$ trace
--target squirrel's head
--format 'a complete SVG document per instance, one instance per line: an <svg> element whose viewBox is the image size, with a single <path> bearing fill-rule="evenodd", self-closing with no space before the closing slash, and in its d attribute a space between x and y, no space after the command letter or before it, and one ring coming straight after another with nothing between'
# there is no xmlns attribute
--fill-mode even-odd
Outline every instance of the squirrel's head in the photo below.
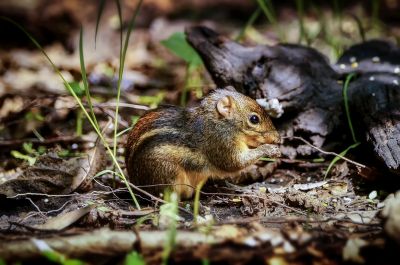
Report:
<svg viewBox="0 0 400 265"><path fill-rule="evenodd" d="M226 119L233 122L241 132L245 142L250 148L254 148L262 144L268 143L271 144L276 144L280 143L280 137L278 133L265 110L253 99L235 91L232 86L224 89L218 89L205 98L202 105L214 106L218 116L222 119Z"/></svg>

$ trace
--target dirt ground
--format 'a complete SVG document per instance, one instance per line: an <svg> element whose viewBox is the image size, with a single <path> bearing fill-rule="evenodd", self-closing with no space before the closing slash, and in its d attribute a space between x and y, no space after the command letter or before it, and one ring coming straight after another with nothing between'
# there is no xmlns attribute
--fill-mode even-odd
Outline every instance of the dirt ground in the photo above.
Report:
<svg viewBox="0 0 400 265"><path fill-rule="evenodd" d="M117 4L107 0L101 12L101 1L56 1L38 0L29 4L0 2L0 142L0 264L53 264L343 264L398 264L396 252L399 248L400 218L399 169L389 170L369 152L365 141L343 153L351 141L350 130L334 129L320 146L308 139L304 131L295 133L295 141L283 143L282 148L287 155L277 159L260 161L243 171L240 177L208 181L199 194L200 200L175 201L173 196L150 196L131 187L141 207L136 207L123 180L114 174L116 167L76 100L68 91L59 76L40 49L36 48L21 30L3 17L11 18L24 27L42 45L45 52L88 110L89 104L83 88L79 55L80 25L83 30L83 51L94 112L106 142L113 146L113 137L120 51L120 29L126 33L138 1L121 1L123 21L120 27ZM128 129L147 110L165 104L194 106L217 85L203 63L190 70L191 58L184 56L186 41L180 43L181 50L171 49L163 41L191 26L204 25L245 46L297 43L315 49L325 56L332 67L341 67L336 62L350 46L367 40L378 39L392 42L397 48L400 37L399 16L400 5L395 1L372 1L367 4L361 1L295 1L274 2L274 7L265 9L255 1L171 1L145 0L140 10L128 46L121 86L116 160L125 171L124 150ZM96 26L99 13L101 17L95 42ZM276 124L289 116L273 119ZM311 152L299 153L300 147ZM340 86L346 81L339 77Z"/></svg>

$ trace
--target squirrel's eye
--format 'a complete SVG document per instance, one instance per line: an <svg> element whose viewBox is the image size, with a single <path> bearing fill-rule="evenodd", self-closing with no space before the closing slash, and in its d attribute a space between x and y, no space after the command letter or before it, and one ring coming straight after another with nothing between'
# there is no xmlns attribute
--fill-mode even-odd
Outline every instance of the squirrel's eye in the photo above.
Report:
<svg viewBox="0 0 400 265"><path fill-rule="evenodd" d="M251 115L249 119L252 124L259 124L260 120L258 116L256 115Z"/></svg>

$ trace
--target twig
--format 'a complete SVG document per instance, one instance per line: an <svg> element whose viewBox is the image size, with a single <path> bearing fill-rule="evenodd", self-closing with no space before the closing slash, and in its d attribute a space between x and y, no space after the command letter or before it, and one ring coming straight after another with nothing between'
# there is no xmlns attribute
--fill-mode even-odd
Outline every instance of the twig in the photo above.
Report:
<svg viewBox="0 0 400 265"><path fill-rule="evenodd" d="M325 151L313 145L309 142L303 138L302 137L292 136L291 137L287 137L287 138L291 138L299 140L310 146L315 149L324 154L337 156L338 157L350 163L362 168L365 168L368 167L360 163L356 162L341 155L334 152Z"/></svg>
<svg viewBox="0 0 400 265"><path fill-rule="evenodd" d="M143 105L134 104L128 103L119 103L119 107L125 108L129 108L143 110L149 110L150 108L150 107ZM116 103L108 102L110 103L100 103L94 104L94 107L98 107L111 108L116 106Z"/></svg>
<svg viewBox="0 0 400 265"><path fill-rule="evenodd" d="M39 143L43 145L54 144L54 143L65 142L89 142L89 140L84 139L80 137L72 136L61 136L59 137L52 138L48 139L44 139L43 142L36 138L14 139L16 140L4 140L0 141L0 147L10 147L20 145L24 143L25 142Z"/></svg>
<svg viewBox="0 0 400 265"><path fill-rule="evenodd" d="M252 217L229 220L226 220L218 222L219 225L224 224L245 224L258 221L260 222L276 224L291 223L297 222L304 223L324 223L332 221L335 221L356 224L356 225L371 226L381 226L381 223L362 223L356 222L350 219L342 219L334 217L329 217L317 220L310 218L298 217L294 218L289 216L285 217Z"/></svg>

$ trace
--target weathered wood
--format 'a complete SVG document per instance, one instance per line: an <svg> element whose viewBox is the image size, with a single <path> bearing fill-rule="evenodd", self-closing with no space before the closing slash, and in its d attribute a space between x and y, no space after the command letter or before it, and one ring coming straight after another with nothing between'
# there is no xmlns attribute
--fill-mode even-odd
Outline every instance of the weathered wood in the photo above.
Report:
<svg viewBox="0 0 400 265"><path fill-rule="evenodd" d="M342 74L355 73L361 74L382 72L387 73L400 73L400 48L393 43L380 40L373 40L354 45L344 52L334 67L337 72Z"/></svg>
<svg viewBox="0 0 400 265"><path fill-rule="evenodd" d="M341 86L337 82L338 75L331 67L325 57L314 49L296 45L282 44L274 46L263 46L245 47L219 35L210 29L203 27L193 27L186 30L188 40L201 56L207 68L217 85L221 87L232 84L238 90L255 98L278 99L284 109L283 117L274 122L284 136L290 136L296 134L300 134L318 147L322 146L327 135L333 132L334 128L339 125L342 106L341 101ZM285 154L294 157L296 153L309 154L313 151L309 146L301 145L295 150L282 150Z"/></svg>
<svg viewBox="0 0 400 265"><path fill-rule="evenodd" d="M358 135L362 137L361 140L366 140L369 145L372 152L387 168L397 173L400 173L400 78L400 48L392 43L380 40L371 40L351 47L340 57L336 65L336 70L342 74L357 73L360 77L350 84L349 91L349 96L351 112L355 117L354 121Z"/></svg>
<svg viewBox="0 0 400 265"><path fill-rule="evenodd" d="M376 73L374 74L367 74L362 76L351 84L349 88L349 96L351 108L351 114L355 116L354 122L356 126L356 132L371 145L373 152L385 165L390 170L400 173L400 88L398 84L400 84L400 75L385 73Z"/></svg>
<svg viewBox="0 0 400 265"><path fill-rule="evenodd" d="M349 92L350 103L360 140L368 142L367 148L381 160L388 169L400 172L400 81L398 73L400 73L400 49L392 43L375 40L356 45L348 49L334 66L331 66L323 55L313 49L297 45L280 44L275 46L263 46L245 47L226 38L205 27L194 27L187 29L187 39L199 53L212 77L218 86L234 85L236 89L255 98L278 99L283 106L285 114L279 119L274 121L284 136L299 135L310 140L315 145L319 147L324 144L328 135L337 140L346 135L350 138L349 130L344 131L338 128L347 127L347 121L343 111L342 85L337 82L339 77L354 72L361 76L352 83ZM310 149L304 146L299 146L295 149L289 146L282 149L284 154L293 157L299 154L303 155L312 153Z"/></svg>

